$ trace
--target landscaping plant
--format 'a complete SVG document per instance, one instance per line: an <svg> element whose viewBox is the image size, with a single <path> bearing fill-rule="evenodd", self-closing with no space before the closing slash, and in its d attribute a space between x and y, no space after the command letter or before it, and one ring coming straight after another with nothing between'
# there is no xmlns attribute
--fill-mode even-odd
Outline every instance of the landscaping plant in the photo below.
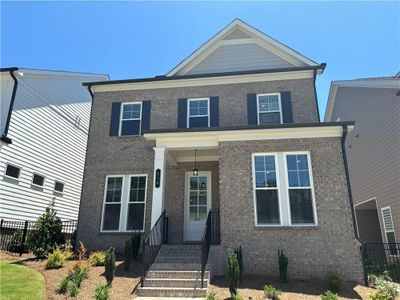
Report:
<svg viewBox="0 0 400 300"><path fill-rule="evenodd" d="M233 300L243 300L243 296L242 298L239 294L234 294L236 295L232 295L231 298Z"/></svg>
<svg viewBox="0 0 400 300"><path fill-rule="evenodd" d="M74 298L78 295L80 287L79 289L79 286L74 282L70 281L68 285L68 289L70 296Z"/></svg>
<svg viewBox="0 0 400 300"><path fill-rule="evenodd" d="M340 291L341 283L342 285L342 280L338 274L331 272L327 274L326 278L326 282L328 290L336 293Z"/></svg>
<svg viewBox="0 0 400 300"><path fill-rule="evenodd" d="M48 254L48 257L45 266L46 269L56 269L60 268L64 266L66 261L66 257L64 253L58 248L56 248L52 253Z"/></svg>
<svg viewBox="0 0 400 300"><path fill-rule="evenodd" d="M288 282L288 260L287 256L283 253L283 250L278 250L278 258L279 268L280 278L281 282L286 283Z"/></svg>
<svg viewBox="0 0 400 300"><path fill-rule="evenodd" d="M265 285L264 288L264 293L266 298L272 300L277 300L281 299L279 297L282 293L282 291L276 288L271 285Z"/></svg>
<svg viewBox="0 0 400 300"><path fill-rule="evenodd" d="M106 252L104 251L95 251L90 254L88 259L89 263L93 266L104 266L105 262L105 258Z"/></svg>
<svg viewBox="0 0 400 300"><path fill-rule="evenodd" d="M235 255L236 254L239 265L240 273L240 279L243 271L243 263L242 248L240 245L238 249L237 247L234 251Z"/></svg>
<svg viewBox="0 0 400 300"><path fill-rule="evenodd" d="M64 277L66 278L63 278L59 285L57 291L58 289L58 292L63 294L67 292L69 283L70 283L69 277Z"/></svg>
<svg viewBox="0 0 400 300"><path fill-rule="evenodd" d="M230 253L228 256L226 266L226 276L228 277L230 293L232 297L237 294L237 289L239 284L240 274L240 269L239 264L236 253Z"/></svg>
<svg viewBox="0 0 400 300"><path fill-rule="evenodd" d="M131 262L132 262L133 257L132 244L131 240L127 240L125 243L124 256L125 260L124 261L124 268L126 271L129 270Z"/></svg>
<svg viewBox="0 0 400 300"><path fill-rule="evenodd" d="M95 295L94 296L96 300L108 300L109 298L110 291L110 287L106 284L98 284L96 287L95 291Z"/></svg>
<svg viewBox="0 0 400 300"><path fill-rule="evenodd" d="M132 256L133 260L137 260L139 253L141 239L141 235L139 234L134 234L131 238L131 248Z"/></svg>
<svg viewBox="0 0 400 300"><path fill-rule="evenodd" d="M32 230L28 233L27 243L30 249L31 249L35 256L43 258L47 256L56 246L64 243L64 238L62 232L62 223L60 218L56 216L56 211L47 206L45 213L39 217L33 226Z"/></svg>
<svg viewBox="0 0 400 300"><path fill-rule="evenodd" d="M110 287L114 278L116 265L115 264L115 251L113 247L112 247L106 252L105 261L105 275L107 282L107 283Z"/></svg>
<svg viewBox="0 0 400 300"><path fill-rule="evenodd" d="M372 300L395 300L399 294L400 292L398 287L394 284L393 283L387 271L385 271L382 275L378 276L371 274L368 277L369 284L376 288L376 291L372 292L368 297Z"/></svg>
<svg viewBox="0 0 400 300"><path fill-rule="evenodd" d="M336 300L338 299L338 295L329 290L328 290L323 294L321 296L321 300Z"/></svg>
<svg viewBox="0 0 400 300"><path fill-rule="evenodd" d="M207 300L217 300L216 292L214 291L210 292L207 296Z"/></svg>

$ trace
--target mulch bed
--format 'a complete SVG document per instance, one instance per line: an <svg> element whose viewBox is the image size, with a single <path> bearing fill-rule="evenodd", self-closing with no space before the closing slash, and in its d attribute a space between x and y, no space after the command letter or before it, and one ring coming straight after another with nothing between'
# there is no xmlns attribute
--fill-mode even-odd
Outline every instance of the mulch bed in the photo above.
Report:
<svg viewBox="0 0 400 300"><path fill-rule="evenodd" d="M270 284L284 291L280 300L301 300L305 299L313 300L320 299L320 294L324 292L325 288L324 283L317 280L310 281L292 280L286 284L282 284L275 279L262 276L245 276L240 283L239 294L245 299L262 299L264 295L262 287L266 284ZM20 256L7 253L0 252L0 259L15 261L15 262L39 271L44 276L46 284L46 293L47 299L74 299L62 294L57 294L57 288L60 282L68 273L69 268L76 262L70 260L65 267L53 270L47 270L44 268L45 260L37 260L29 255ZM131 299L135 297L134 291L140 282L140 273L142 268L140 264L133 264L130 271L124 271L123 262L118 259L116 274L112 286L111 299L119 300ZM91 267L89 274L89 278L83 281L80 291L76 299L93 299L94 291L97 284L106 282L103 273L105 267ZM342 291L339 293L340 299L368 299L368 295L374 289L353 283L346 282L343 286ZM228 284L224 277L217 277L212 280L209 291L216 291L218 299L230 299Z"/></svg>

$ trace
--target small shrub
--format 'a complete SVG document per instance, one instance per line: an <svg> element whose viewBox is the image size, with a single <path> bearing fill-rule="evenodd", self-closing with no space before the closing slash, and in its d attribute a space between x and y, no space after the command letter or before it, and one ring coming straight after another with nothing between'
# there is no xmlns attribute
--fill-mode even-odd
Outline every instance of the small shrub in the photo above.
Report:
<svg viewBox="0 0 400 300"><path fill-rule="evenodd" d="M107 282L107 283L110 287L114 278L116 265L115 264L115 251L113 247L111 247L107 252L105 258L105 275Z"/></svg>
<svg viewBox="0 0 400 300"><path fill-rule="evenodd" d="M62 223L60 218L56 216L56 211L47 206L45 213L37 219L32 229L29 233L27 238L27 242L28 246L37 257L47 257L48 253L52 251L56 246L64 243L64 237L62 233Z"/></svg>
<svg viewBox="0 0 400 300"><path fill-rule="evenodd" d="M86 261L77 261L71 269L70 268L69 274L78 273L83 273L87 275L89 275L88 274L90 267L90 263Z"/></svg>
<svg viewBox="0 0 400 300"><path fill-rule="evenodd" d="M80 287L79 289L79 286L74 282L70 281L68 285L68 291L71 297L75 298L78 295Z"/></svg>
<svg viewBox="0 0 400 300"><path fill-rule="evenodd" d="M64 266L66 261L65 254L58 248L56 248L52 253L48 254L48 257L45 266L46 269L56 269L60 268Z"/></svg>
<svg viewBox="0 0 400 300"><path fill-rule="evenodd" d="M78 255L78 260L80 261L84 260L86 256L87 250L83 243L80 241L79 240L79 245L77 253Z"/></svg>
<svg viewBox="0 0 400 300"><path fill-rule="evenodd" d="M59 285L57 291L58 289L58 292L63 294L67 292L69 283L70 283L70 281L68 277L64 277L66 278L63 278Z"/></svg>
<svg viewBox="0 0 400 300"><path fill-rule="evenodd" d="M216 292L213 291L211 292L207 295L207 300L217 300Z"/></svg>
<svg viewBox="0 0 400 300"><path fill-rule="evenodd" d="M106 284L98 284L96 287L95 291L95 295L94 295L96 300L108 300L109 298L110 291L110 287Z"/></svg>
<svg viewBox="0 0 400 300"><path fill-rule="evenodd" d="M228 256L226 266L226 276L228 277L230 293L232 297L237 294L237 289L239 284L240 274L240 269L239 264L236 253L230 253Z"/></svg>
<svg viewBox="0 0 400 300"><path fill-rule="evenodd" d="M279 268L280 278L281 282L286 283L288 282L288 260L287 256L283 253L283 250L278 250L278 258Z"/></svg>
<svg viewBox="0 0 400 300"><path fill-rule="evenodd" d="M236 295L232 295L231 299L234 300L244 300L243 297L242 297L238 294L234 294Z"/></svg>
<svg viewBox="0 0 400 300"><path fill-rule="evenodd" d="M331 272L332 273L328 273L326 277L326 282L328 290L336 293L340 291L342 280L340 276L336 274Z"/></svg>
<svg viewBox="0 0 400 300"><path fill-rule="evenodd" d="M92 252L89 256L89 260L88 258L89 263L93 266L104 266L105 261L105 257L106 253L105 251L94 251L96 252Z"/></svg>
<svg viewBox="0 0 400 300"><path fill-rule="evenodd" d="M394 284L393 285L392 280L388 274L389 273L385 271L382 275L378 276L371 274L368 276L368 280L370 284L376 288L376 291L372 292L368 297L372 300L394 300L398 296L400 292L398 287Z"/></svg>
<svg viewBox="0 0 400 300"><path fill-rule="evenodd" d="M132 244L131 240L127 240L125 243L124 256L125 260L124 261L124 268L126 271L129 270L131 262L132 262L133 256L132 251L133 253Z"/></svg>
<svg viewBox="0 0 400 300"><path fill-rule="evenodd" d="M132 256L133 260L137 260L139 253L141 239L141 235L139 234L134 234L131 238Z"/></svg>
<svg viewBox="0 0 400 300"><path fill-rule="evenodd" d="M243 270L243 263L242 248L240 245L239 248L235 249L234 251L237 257L237 258L239 265L240 273L240 277L241 277Z"/></svg>
<svg viewBox="0 0 400 300"><path fill-rule="evenodd" d="M276 288L271 285L265 285L264 288L264 293L266 298L273 300L277 300L281 299L279 297L282 293L282 291Z"/></svg>
<svg viewBox="0 0 400 300"><path fill-rule="evenodd" d="M74 259L75 256L73 251L72 250L72 245L70 244L68 244L63 247L61 247L62 251L66 260L70 260Z"/></svg>
<svg viewBox="0 0 400 300"><path fill-rule="evenodd" d="M321 300L336 300L338 299L338 295L329 290L328 290L323 294L321 296Z"/></svg>

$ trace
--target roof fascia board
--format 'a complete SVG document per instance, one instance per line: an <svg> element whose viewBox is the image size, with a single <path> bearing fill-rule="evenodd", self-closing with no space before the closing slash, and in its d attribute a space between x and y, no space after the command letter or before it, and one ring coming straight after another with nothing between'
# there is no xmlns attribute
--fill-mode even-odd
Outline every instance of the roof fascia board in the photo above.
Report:
<svg viewBox="0 0 400 300"><path fill-rule="evenodd" d="M300 71L294 71L271 73L236 75L232 75L213 77L185 78L184 79L151 81L141 82L132 82L98 85L91 85L93 92L102 92L126 90L139 90L150 89L173 88L189 87L202 86L215 85L230 84L250 82L257 82L268 81L283 80L296 79L313 78L313 70L304 70Z"/></svg>
<svg viewBox="0 0 400 300"><path fill-rule="evenodd" d="M63 71L42 70L28 69L19 68L18 71L20 71L16 74L22 77L22 76L26 76L43 77L50 77L71 78L91 78L109 80L109 76L106 74L101 74L83 73Z"/></svg>
<svg viewBox="0 0 400 300"><path fill-rule="evenodd" d="M337 126L320 126L292 128L260 129L255 130L253 129L213 131L185 132L155 133L145 133L143 138L156 141L157 147L164 147L178 149L197 147L208 147L206 148L218 147L220 142L237 141L269 140L284 139L322 138L331 137L341 137L343 133L343 126L338 124ZM353 125L347 126L352 129Z"/></svg>

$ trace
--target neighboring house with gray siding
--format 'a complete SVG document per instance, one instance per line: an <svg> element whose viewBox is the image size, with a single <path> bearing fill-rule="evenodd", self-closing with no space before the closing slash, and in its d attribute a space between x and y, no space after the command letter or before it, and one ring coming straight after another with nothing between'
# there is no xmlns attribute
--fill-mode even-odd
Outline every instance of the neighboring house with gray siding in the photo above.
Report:
<svg viewBox="0 0 400 300"><path fill-rule="evenodd" d="M0 218L8 220L35 220L44 212L46 207L52 204L61 220L77 220L82 183L92 98L87 88L82 86L82 82L107 80L108 76L102 75L18 68L2 68L0 73L1 85L1 139L2 145L0 149Z"/></svg>
<svg viewBox="0 0 400 300"><path fill-rule="evenodd" d="M208 258L207 273L222 274L227 252L242 246L245 274L278 274L277 251L283 248L289 259L290 278L324 277L328 271L336 271L348 280L362 280L362 271L359 244L354 230L342 149L343 132L352 130L353 122L319 123L314 80L323 71L326 64L318 64L239 20L235 20L164 76L151 78L120 80L86 84L94 94L77 237L91 250L115 247L119 253L123 252L126 240L135 232L141 234L145 252L163 243L138 293L149 296L204 296L207 289L193 289L199 286L197 273L201 268L200 254ZM171 283L164 277L182 278ZM168 239L161 240L162 235L168 232Z"/></svg>
<svg viewBox="0 0 400 300"><path fill-rule="evenodd" d="M346 143L349 165L350 176L358 227L360 237L364 242L393 243L400 243L400 72L397 76L337 81L332 82L325 119L326 122L355 120L355 128L348 136Z"/></svg>

